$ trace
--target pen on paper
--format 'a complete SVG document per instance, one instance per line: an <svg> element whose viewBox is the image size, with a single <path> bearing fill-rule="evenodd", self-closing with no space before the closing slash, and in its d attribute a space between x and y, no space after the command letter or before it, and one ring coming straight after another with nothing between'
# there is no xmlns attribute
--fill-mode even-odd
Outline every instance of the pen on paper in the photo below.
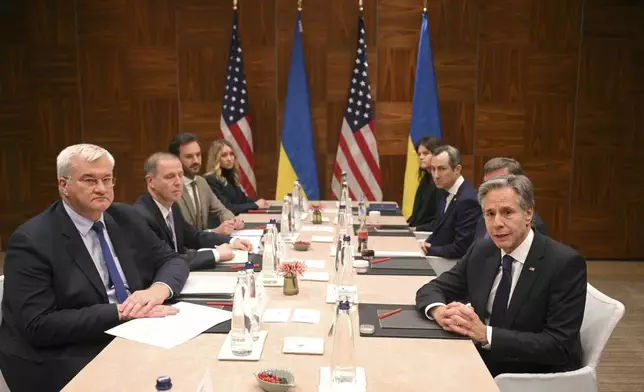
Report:
<svg viewBox="0 0 644 392"><path fill-rule="evenodd" d="M372 259L371 264L375 264L388 261L392 259L389 257L385 257L387 258L382 258L373 260Z"/></svg>
<svg viewBox="0 0 644 392"><path fill-rule="evenodd" d="M207 302L206 304L209 306L231 306L234 304L231 302Z"/></svg>

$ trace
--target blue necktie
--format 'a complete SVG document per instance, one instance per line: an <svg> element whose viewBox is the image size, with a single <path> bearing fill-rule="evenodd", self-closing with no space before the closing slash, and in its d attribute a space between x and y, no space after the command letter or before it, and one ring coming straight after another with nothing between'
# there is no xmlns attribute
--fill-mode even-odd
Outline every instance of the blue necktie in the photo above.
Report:
<svg viewBox="0 0 644 392"><path fill-rule="evenodd" d="M439 217L443 217L444 216L446 201L447 196L446 195L443 199L442 197L439 203Z"/></svg>
<svg viewBox="0 0 644 392"><path fill-rule="evenodd" d="M504 255L502 261L502 277L496 292L495 298L493 303L492 312L489 325L494 327L498 327L502 326L508 306L512 281L512 264L514 260L510 255Z"/></svg>
<svg viewBox="0 0 644 392"><path fill-rule="evenodd" d="M107 267L110 279L113 283L117 300L119 303L123 303L128 296L126 289L111 252L104 235L104 226L102 222L98 221L92 225L92 230L95 231L98 237L104 260Z"/></svg>

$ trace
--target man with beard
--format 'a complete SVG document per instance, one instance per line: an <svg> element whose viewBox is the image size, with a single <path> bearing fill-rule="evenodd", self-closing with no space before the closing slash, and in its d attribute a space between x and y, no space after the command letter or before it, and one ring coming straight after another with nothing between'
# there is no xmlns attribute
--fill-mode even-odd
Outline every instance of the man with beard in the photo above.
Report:
<svg viewBox="0 0 644 392"><path fill-rule="evenodd" d="M198 230L206 230L210 227L217 227L213 231L223 234L229 235L236 229L244 228L244 223L240 218L236 218L233 213L224 206L212 191L206 180L198 174L201 168L202 159L200 146L196 137L189 133L185 132L175 135L169 146L169 151L180 159L184 170L183 181L184 185L182 198L177 203L185 220ZM210 215L214 218L209 222Z"/></svg>

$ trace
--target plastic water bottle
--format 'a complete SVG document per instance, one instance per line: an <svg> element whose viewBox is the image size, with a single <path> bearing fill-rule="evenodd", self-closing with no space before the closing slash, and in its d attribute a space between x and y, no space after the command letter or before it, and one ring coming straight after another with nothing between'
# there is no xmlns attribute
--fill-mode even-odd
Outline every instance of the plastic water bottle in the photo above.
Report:
<svg viewBox="0 0 644 392"><path fill-rule="evenodd" d="M289 217L291 213L290 211L292 207L289 197L285 195L282 209L280 233L283 234L288 234L291 232L290 223Z"/></svg>
<svg viewBox="0 0 644 392"><path fill-rule="evenodd" d="M248 296L247 300L250 302L249 307L250 305L251 318L251 334L253 341L257 341L259 339L260 327L260 322L259 317L256 312L259 300L258 300L256 280L253 263L250 261L245 264L246 279L246 283L248 287Z"/></svg>
<svg viewBox="0 0 644 392"><path fill-rule="evenodd" d="M267 230L263 240L262 269L262 277L264 285L272 285L276 284L278 280L277 273L275 266L275 252L274 227L269 223L267 226Z"/></svg>
<svg viewBox="0 0 644 392"><path fill-rule="evenodd" d="M335 261L334 278L333 282L336 286L340 284L341 277L342 273L341 264L343 260L341 255L342 247L342 242L346 234L347 236L347 227L345 206L341 205L339 208L338 219L337 224L336 222L334 237L335 235L335 244L336 248L335 255Z"/></svg>
<svg viewBox="0 0 644 392"><path fill-rule="evenodd" d="M251 322L247 297L249 293L248 287L246 283L246 273L243 271L239 271L237 277L237 282L234 293L230 337L232 354L236 356L247 356L252 353L253 345L253 338L250 330L251 326Z"/></svg>
<svg viewBox="0 0 644 392"><path fill-rule="evenodd" d="M333 335L332 354L331 377L331 382L336 385L343 384L355 384L356 380L355 353L353 329L350 311L351 304L348 300L342 299L337 306Z"/></svg>

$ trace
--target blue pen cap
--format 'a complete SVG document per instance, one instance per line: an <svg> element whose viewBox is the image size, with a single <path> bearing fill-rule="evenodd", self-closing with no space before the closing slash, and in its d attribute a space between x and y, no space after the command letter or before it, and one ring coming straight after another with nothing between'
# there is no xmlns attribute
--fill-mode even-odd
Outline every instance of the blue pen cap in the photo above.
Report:
<svg viewBox="0 0 644 392"><path fill-rule="evenodd" d="M350 242L350 236L348 235L344 235L343 240L345 242Z"/></svg>
<svg viewBox="0 0 644 392"><path fill-rule="evenodd" d="M351 306L349 301L347 300L343 300L345 301L340 301L338 307L339 310L346 311L350 310L350 308Z"/></svg>
<svg viewBox="0 0 644 392"><path fill-rule="evenodd" d="M254 270L254 266L252 262L252 260L251 262L250 260L245 263L244 269L248 270L251 269L249 270Z"/></svg>
<svg viewBox="0 0 644 392"><path fill-rule="evenodd" d="M169 376L162 376L157 378L156 383L156 387L157 391L167 391L171 389L172 388L172 384L171 379Z"/></svg>

